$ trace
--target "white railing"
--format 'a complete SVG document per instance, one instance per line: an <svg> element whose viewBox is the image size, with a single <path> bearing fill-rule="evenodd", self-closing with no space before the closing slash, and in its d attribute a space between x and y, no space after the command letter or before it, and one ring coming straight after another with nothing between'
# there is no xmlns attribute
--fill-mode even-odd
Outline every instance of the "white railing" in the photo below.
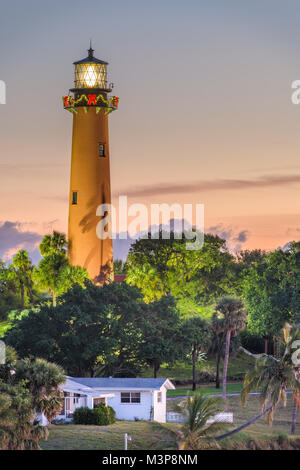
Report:
<svg viewBox="0 0 300 470"><path fill-rule="evenodd" d="M210 424L214 422L222 422L233 423L233 413L227 413L223 412L225 413L220 413L215 415L214 417L209 419L206 424ZM186 422L186 416L181 413L171 412L167 412L166 417L166 421L169 422L178 423L182 423Z"/></svg>

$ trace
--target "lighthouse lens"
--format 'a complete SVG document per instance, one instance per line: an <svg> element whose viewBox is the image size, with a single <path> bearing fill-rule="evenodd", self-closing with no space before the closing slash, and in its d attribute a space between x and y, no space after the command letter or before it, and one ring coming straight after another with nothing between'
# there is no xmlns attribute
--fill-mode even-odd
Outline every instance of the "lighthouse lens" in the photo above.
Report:
<svg viewBox="0 0 300 470"><path fill-rule="evenodd" d="M76 88L106 88L106 68L105 64L83 63L85 64L77 64L75 67L75 84Z"/></svg>
<svg viewBox="0 0 300 470"><path fill-rule="evenodd" d="M86 86L91 87L95 86L95 84L97 80L97 76L96 71L92 65L91 65L87 67L87 71L85 73L84 79Z"/></svg>

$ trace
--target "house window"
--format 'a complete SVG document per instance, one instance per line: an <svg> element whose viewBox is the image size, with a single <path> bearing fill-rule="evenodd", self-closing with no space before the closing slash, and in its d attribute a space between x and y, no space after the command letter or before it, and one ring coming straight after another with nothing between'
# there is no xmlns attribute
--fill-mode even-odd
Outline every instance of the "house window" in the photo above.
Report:
<svg viewBox="0 0 300 470"><path fill-rule="evenodd" d="M72 196L72 205L77 205L77 191L73 191Z"/></svg>
<svg viewBox="0 0 300 470"><path fill-rule="evenodd" d="M105 144L101 143L99 143L99 156L101 157L105 157Z"/></svg>
<svg viewBox="0 0 300 470"><path fill-rule="evenodd" d="M162 402L162 392L158 392L157 397L157 402L160 403Z"/></svg>
<svg viewBox="0 0 300 470"><path fill-rule="evenodd" d="M121 403L140 403L140 393L126 392L122 393L121 394Z"/></svg>
<svg viewBox="0 0 300 470"><path fill-rule="evenodd" d="M77 393L74 393L73 403L76 404L78 404L79 403L79 399L81 395Z"/></svg>

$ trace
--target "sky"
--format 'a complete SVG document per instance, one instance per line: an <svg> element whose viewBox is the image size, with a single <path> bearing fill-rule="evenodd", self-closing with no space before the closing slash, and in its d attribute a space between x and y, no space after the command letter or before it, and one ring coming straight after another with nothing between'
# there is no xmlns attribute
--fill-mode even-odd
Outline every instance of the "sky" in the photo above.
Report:
<svg viewBox="0 0 300 470"><path fill-rule="evenodd" d="M61 97L73 86L73 62L86 57L91 37L96 57L109 61L109 81L114 83L114 93L120 98L119 109L110 115L110 146L112 191L115 203L119 195L128 195L129 203L205 204L205 230L226 237L232 250L260 248L270 250L285 246L290 241L300 239L300 107L291 103L292 82L300 78L300 3L296 0L253 0L244 3L239 0L150 0L88 0L84 2L76 0L0 0L0 80L5 81L7 90L6 105L0 104L0 257L7 260L19 248L28 249L35 256L41 235L55 229L67 232L72 115L63 110Z"/></svg>

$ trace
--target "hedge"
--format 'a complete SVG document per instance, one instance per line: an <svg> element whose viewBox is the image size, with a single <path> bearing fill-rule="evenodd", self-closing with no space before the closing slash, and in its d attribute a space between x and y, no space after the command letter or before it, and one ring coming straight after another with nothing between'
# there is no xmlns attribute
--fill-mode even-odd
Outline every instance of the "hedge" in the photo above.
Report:
<svg viewBox="0 0 300 470"><path fill-rule="evenodd" d="M103 403L99 403L93 410L87 407L81 407L76 409L73 414L73 420L74 424L89 425L97 425L101 426L115 423L115 412L112 407L107 406Z"/></svg>

